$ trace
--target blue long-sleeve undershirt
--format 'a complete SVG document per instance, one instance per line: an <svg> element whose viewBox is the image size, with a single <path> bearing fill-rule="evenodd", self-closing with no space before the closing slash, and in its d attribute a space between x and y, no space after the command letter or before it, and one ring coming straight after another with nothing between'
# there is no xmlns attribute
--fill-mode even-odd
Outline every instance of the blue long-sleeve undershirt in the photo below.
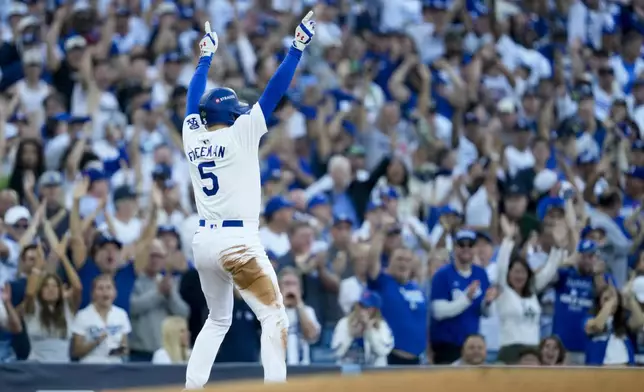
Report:
<svg viewBox="0 0 644 392"><path fill-rule="evenodd" d="M199 114L199 103L206 87L208 73L212 58L212 56L205 56L200 58L198 65L188 87L186 103L186 115L195 114Z"/></svg>
<svg viewBox="0 0 644 392"><path fill-rule="evenodd" d="M286 56L268 83L258 102L261 108L265 118L269 118L284 95L288 89L290 85L298 64L303 52L291 46Z"/></svg>

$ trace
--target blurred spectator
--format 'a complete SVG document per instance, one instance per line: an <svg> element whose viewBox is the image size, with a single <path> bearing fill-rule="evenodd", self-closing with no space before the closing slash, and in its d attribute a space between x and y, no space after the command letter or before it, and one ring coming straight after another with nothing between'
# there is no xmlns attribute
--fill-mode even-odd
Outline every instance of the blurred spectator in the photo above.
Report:
<svg viewBox="0 0 644 392"><path fill-rule="evenodd" d="M431 304L433 319L431 325L431 343L434 356L434 364L448 364L457 360L461 354L462 348L468 336L478 333L481 316L487 312L489 304L496 299L497 293L496 288L490 287L487 273L481 267L472 264L474 255L473 249L476 239L476 234L469 230L459 230L455 236L455 244L453 262L443 267L437 271L432 279Z"/></svg>
<svg viewBox="0 0 644 392"><path fill-rule="evenodd" d="M279 274L279 287L284 299L284 304L289 321L289 329L287 339L287 345L286 360L288 365L305 365L310 364L310 345L316 342L320 335L321 328L313 308L305 304L302 299L301 280L297 270L291 267L284 267Z"/></svg>
<svg viewBox="0 0 644 392"><path fill-rule="evenodd" d="M186 363L190 355L190 335L185 318L177 316L169 316L164 319L161 325L162 343L161 348L155 351L151 360L153 364L179 364Z"/></svg>
<svg viewBox="0 0 644 392"><path fill-rule="evenodd" d="M132 330L126 311L114 305L116 294L115 284L111 276L103 274L98 276L94 281L92 286L92 303L79 311L74 320L71 329L72 334L71 355L83 363L122 363L128 354L128 335Z"/></svg>
<svg viewBox="0 0 644 392"><path fill-rule="evenodd" d="M599 366L605 365L609 366L634 364L634 350L627 335L629 331L628 318L622 297L612 286L606 286L603 290L599 291L595 298L591 315L585 323L584 329L589 338L586 344L586 355L585 364Z"/></svg>
<svg viewBox="0 0 644 392"><path fill-rule="evenodd" d="M541 365L539 352L536 348L532 347L524 347L518 354L518 359L517 364L520 366L539 366Z"/></svg>
<svg viewBox="0 0 644 392"><path fill-rule="evenodd" d="M386 322L380 312L382 301L379 294L367 290L362 293L359 301L355 304L352 311L338 322L334 331L331 347L335 352L339 365L354 364L382 367L387 365L387 357L394 347L392 334Z"/></svg>
<svg viewBox="0 0 644 392"><path fill-rule="evenodd" d="M261 324L254 314L249 306L245 302L237 290L235 290L234 294L233 317L231 326L223 341L215 361L217 362L238 363L258 363L260 356L260 348Z"/></svg>
<svg viewBox="0 0 644 392"><path fill-rule="evenodd" d="M427 302L420 287L415 281L411 280L413 256L409 250L399 247L391 252L387 267L383 266L382 252L386 241L385 237L392 234L392 230L397 230L395 220L388 215L375 230L373 237L373 241L369 255L368 288L381 296L383 301L382 315L390 327L394 338L394 347L388 357L388 363L392 365L405 365L420 364L421 356L427 348Z"/></svg>
<svg viewBox="0 0 644 392"><path fill-rule="evenodd" d="M555 336L551 336L545 338L541 340L539 347L539 358L542 365L547 366L560 366L565 364L566 352L565 348L559 338Z"/></svg>
<svg viewBox="0 0 644 392"><path fill-rule="evenodd" d="M459 359L452 363L453 365L462 366L479 366L485 364L486 354L486 346L484 337L478 334L474 334L469 336L465 339Z"/></svg>
<svg viewBox="0 0 644 392"><path fill-rule="evenodd" d="M37 259L29 274L25 291L25 297L19 308L23 314L25 325L31 348L28 360L39 362L69 362L70 346L74 316L79 308L83 288L75 270L64 252L64 244L57 243L51 225L45 227L49 234L49 242L54 252L62 263L70 288L66 290L62 281L57 275L44 272L45 263L44 254L39 244L37 248Z"/></svg>
<svg viewBox="0 0 644 392"><path fill-rule="evenodd" d="M22 324L20 320L19 315L12 305L11 300L11 289L8 285L3 288L2 293L2 302L0 305L0 330L4 330L13 333L20 333L22 329Z"/></svg>
<svg viewBox="0 0 644 392"><path fill-rule="evenodd" d="M352 310L354 305L361 297L367 283L367 277L369 248L369 244L354 244L349 252L349 257L350 270L354 273L340 282L338 297L338 303L345 315L348 315Z"/></svg>
<svg viewBox="0 0 644 392"><path fill-rule="evenodd" d="M179 290L170 272L171 266L166 265L168 260L168 252L161 240L156 239L151 242L146 265L134 283L130 300L130 316L132 328L132 333L130 337L130 361L147 362L151 361L156 351L161 347L163 340L162 322L170 316L174 316L186 318L189 313L189 308L179 294ZM162 275L164 269L166 274Z"/></svg>
<svg viewBox="0 0 644 392"><path fill-rule="evenodd" d="M501 245L496 259L498 275L497 281L501 289L500 293L496 301L496 309L499 315L500 323L500 349L498 355L498 360L507 364L513 364L518 362L520 353L527 348L534 348L539 344L541 306L536 295L542 290L553 280L559 267L563 260L562 249L552 249L545 265L535 274L525 260L519 254L512 254L514 243L513 238L519 235L518 228L502 217L501 226L505 237ZM555 228L554 238L565 238L566 227L561 224Z"/></svg>

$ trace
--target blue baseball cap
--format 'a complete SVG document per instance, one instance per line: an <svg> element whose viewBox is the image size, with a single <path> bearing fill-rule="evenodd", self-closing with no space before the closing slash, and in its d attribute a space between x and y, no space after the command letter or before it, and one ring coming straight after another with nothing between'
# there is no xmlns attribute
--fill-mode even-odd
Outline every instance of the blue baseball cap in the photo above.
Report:
<svg viewBox="0 0 644 392"><path fill-rule="evenodd" d="M477 240L480 239L482 239L490 243L493 243L492 237L486 232L482 231L478 230L480 231L476 231L476 236Z"/></svg>
<svg viewBox="0 0 644 392"><path fill-rule="evenodd" d="M591 151L587 150L584 150L577 158L577 165L592 164L598 163L600 159L600 157L596 154Z"/></svg>
<svg viewBox="0 0 644 392"><path fill-rule="evenodd" d="M377 292L369 290L364 290L358 302L362 307L369 308L373 308L380 309L382 305L382 298Z"/></svg>
<svg viewBox="0 0 644 392"><path fill-rule="evenodd" d="M61 112L62 113L58 113L51 116L50 119L63 122L69 122L72 117L71 116L69 113Z"/></svg>
<svg viewBox="0 0 644 392"><path fill-rule="evenodd" d="M386 186L388 187L385 187L381 190L380 195L381 199L384 198L390 199L394 200L399 198L400 197L399 193L395 188L391 186Z"/></svg>
<svg viewBox="0 0 644 392"><path fill-rule="evenodd" d="M590 225L586 225L582 230L579 236L583 239L588 236L591 232L596 231L601 231L605 236L606 232L605 229L601 227Z"/></svg>
<svg viewBox="0 0 644 392"><path fill-rule="evenodd" d="M378 201L370 200L367 205L366 210L366 212L370 212L377 209L383 208L383 205L381 201L377 200Z"/></svg>
<svg viewBox="0 0 644 392"><path fill-rule="evenodd" d="M294 204L289 200L283 196L280 195L270 198L266 204L264 211L264 216L269 217L275 213L282 209L289 208L293 208Z"/></svg>
<svg viewBox="0 0 644 392"><path fill-rule="evenodd" d="M597 253L598 249L598 247L597 243L591 240L582 240L579 244L577 248L577 251L581 254L592 254Z"/></svg>
<svg viewBox="0 0 644 392"><path fill-rule="evenodd" d="M333 222L333 226L335 226L343 223L347 223L351 225L353 225L353 220L346 214L335 214L334 217Z"/></svg>
<svg viewBox="0 0 644 392"><path fill-rule="evenodd" d="M538 203L537 208L537 216L538 220L542 221L550 210L557 208L558 209L564 210L565 206L565 202L562 198L554 197L545 197Z"/></svg>
<svg viewBox="0 0 644 392"><path fill-rule="evenodd" d="M173 234L179 237L179 234L177 228L173 225L169 224L165 224L163 225L159 225L157 229L157 235L168 234Z"/></svg>
<svg viewBox="0 0 644 392"><path fill-rule="evenodd" d="M271 181L280 181L281 177L281 173L282 174L280 169L273 169L271 170L266 170L262 173L261 178L261 183L263 186L266 182Z"/></svg>
<svg viewBox="0 0 644 392"><path fill-rule="evenodd" d="M458 242L463 240L467 240L476 241L477 237L477 233L474 231L466 229L461 229L456 233L455 237L455 241Z"/></svg>
<svg viewBox="0 0 644 392"><path fill-rule="evenodd" d="M87 116L69 116L68 120L68 123L73 124L83 124L91 121L91 117Z"/></svg>
<svg viewBox="0 0 644 392"><path fill-rule="evenodd" d="M644 141L639 139L638 139L634 141L631 146L631 149L637 151L644 151Z"/></svg>
<svg viewBox="0 0 644 392"><path fill-rule="evenodd" d="M113 244L120 248L122 248L123 244L118 240L116 238L109 235L105 233L99 233L95 238L93 243L94 247L94 248L101 247L107 244Z"/></svg>
<svg viewBox="0 0 644 392"><path fill-rule="evenodd" d="M51 170L45 172L39 177L38 182L38 188L49 187L61 186L64 182L62 174L60 172Z"/></svg>
<svg viewBox="0 0 644 392"><path fill-rule="evenodd" d="M438 213L439 217L445 215L450 214L455 215L459 217L463 216L462 215L459 211L449 205L444 205L446 206L441 207L438 209Z"/></svg>
<svg viewBox="0 0 644 392"><path fill-rule="evenodd" d="M104 170L103 170L96 168L90 168L84 172L84 175L88 177L90 183L97 181L103 180L107 180L109 178L108 177Z"/></svg>
<svg viewBox="0 0 644 392"><path fill-rule="evenodd" d="M632 166L626 171L626 175L640 180L644 180L644 166Z"/></svg>
<svg viewBox="0 0 644 392"><path fill-rule="evenodd" d="M169 165L165 164L158 164L153 167L152 175L153 179L164 180L170 179L172 175L172 169Z"/></svg>
<svg viewBox="0 0 644 392"><path fill-rule="evenodd" d="M315 207L322 205L330 205L329 200L327 196L323 194L316 194L308 201L307 206L307 210L310 210Z"/></svg>

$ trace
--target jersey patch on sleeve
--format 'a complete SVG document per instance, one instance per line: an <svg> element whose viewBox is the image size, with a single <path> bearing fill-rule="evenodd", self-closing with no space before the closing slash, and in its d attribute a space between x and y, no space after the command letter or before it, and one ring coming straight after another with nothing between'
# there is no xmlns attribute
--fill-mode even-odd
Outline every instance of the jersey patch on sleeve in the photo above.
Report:
<svg viewBox="0 0 644 392"><path fill-rule="evenodd" d="M197 117L186 118L186 123L188 126L190 130L194 130L199 129L200 126L199 121Z"/></svg>

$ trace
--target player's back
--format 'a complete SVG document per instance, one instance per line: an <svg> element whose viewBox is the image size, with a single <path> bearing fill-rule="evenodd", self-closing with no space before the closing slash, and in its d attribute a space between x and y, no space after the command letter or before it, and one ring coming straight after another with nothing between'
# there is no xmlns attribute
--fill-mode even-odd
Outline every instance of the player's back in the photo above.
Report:
<svg viewBox="0 0 644 392"><path fill-rule="evenodd" d="M258 151L259 140L266 131L266 126L263 114L259 105L254 105L249 114L240 116L232 126L209 132L202 123L199 114L188 115L184 121L183 130L184 151L190 163L190 174L193 187L197 210L201 218L209 220L226 220L235 219L258 222L261 203L261 184Z"/></svg>

